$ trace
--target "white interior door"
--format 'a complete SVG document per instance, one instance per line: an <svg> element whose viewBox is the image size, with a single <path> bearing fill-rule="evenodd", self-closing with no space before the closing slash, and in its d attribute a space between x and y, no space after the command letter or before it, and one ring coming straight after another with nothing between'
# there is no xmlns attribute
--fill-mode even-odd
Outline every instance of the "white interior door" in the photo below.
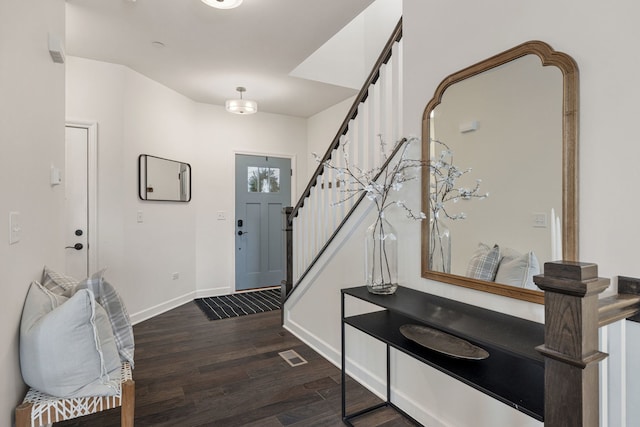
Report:
<svg viewBox="0 0 640 427"><path fill-rule="evenodd" d="M93 267L90 254L92 238L93 225L89 223L92 217L90 209L90 182L95 181L95 171L90 167L91 163L90 159L93 151L90 143L92 127L88 126L78 126L67 125L65 136L65 172L64 176L65 190L65 267L67 275L80 279L87 277Z"/></svg>

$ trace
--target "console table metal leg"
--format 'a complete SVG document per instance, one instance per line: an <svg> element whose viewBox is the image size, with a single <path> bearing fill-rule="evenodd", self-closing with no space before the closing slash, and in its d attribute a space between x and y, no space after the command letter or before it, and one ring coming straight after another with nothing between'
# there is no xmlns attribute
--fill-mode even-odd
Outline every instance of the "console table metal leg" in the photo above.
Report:
<svg viewBox="0 0 640 427"><path fill-rule="evenodd" d="M342 399L341 403L342 407L342 419L346 421L346 375L345 371L346 367L345 342L345 297L343 293L341 296L341 385Z"/></svg>
<svg viewBox="0 0 640 427"><path fill-rule="evenodd" d="M390 364L390 346L388 343L386 346L386 371L387 375L386 382L386 399L387 403L391 403L391 385Z"/></svg>
<svg viewBox="0 0 640 427"><path fill-rule="evenodd" d="M346 345L345 330L345 296L343 293L341 296L341 368L341 387L342 397L341 402L342 408L342 420L345 425L352 426L351 420L363 415L384 407L392 407L409 419L419 425L414 419L410 417L391 402L391 378L390 345L386 343L386 378L387 382L386 389L386 401L361 410L351 414L347 415L346 406L346 354L345 349Z"/></svg>

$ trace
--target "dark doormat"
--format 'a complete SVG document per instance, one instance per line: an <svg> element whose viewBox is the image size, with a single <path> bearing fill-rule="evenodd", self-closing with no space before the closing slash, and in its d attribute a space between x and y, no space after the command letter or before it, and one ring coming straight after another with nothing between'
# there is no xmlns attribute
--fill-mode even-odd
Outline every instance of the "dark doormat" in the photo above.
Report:
<svg viewBox="0 0 640 427"><path fill-rule="evenodd" d="M216 320L270 311L280 309L280 288L275 289L238 293L230 295L195 299L194 301L198 307L202 310L209 320Z"/></svg>

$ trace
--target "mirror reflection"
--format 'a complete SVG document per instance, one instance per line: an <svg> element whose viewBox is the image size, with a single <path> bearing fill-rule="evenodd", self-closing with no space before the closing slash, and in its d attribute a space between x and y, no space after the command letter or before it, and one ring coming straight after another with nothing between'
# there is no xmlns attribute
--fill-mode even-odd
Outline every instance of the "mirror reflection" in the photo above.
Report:
<svg viewBox="0 0 640 427"><path fill-rule="evenodd" d="M442 185L437 183L439 171L433 167L423 179L425 195L422 199L431 220L423 226L423 276L451 283L542 303L542 294L533 282L532 277L542 272L544 262L561 259L576 259L575 210L576 205L575 178L575 138L565 134L563 129L572 130L565 112L571 103L565 96L567 69L577 75L577 69L570 57L560 54L569 66L544 66L545 56L536 50L540 47L551 49L540 41L515 47L515 54L504 53L446 78L425 110L423 152L431 162L458 171L454 179L449 178L457 196L442 200L437 197Z"/></svg>
<svg viewBox="0 0 640 427"><path fill-rule="evenodd" d="M158 201L172 201L187 202L191 200L191 166L187 163L176 161L145 154L139 155L139 196L141 200Z"/></svg>
<svg viewBox="0 0 640 427"><path fill-rule="evenodd" d="M551 214L561 215L562 205L562 75L558 68L542 66L536 55L528 55L504 65L465 80L447 89L440 104L433 111L430 139L446 142L456 164L463 170L472 169L456 182L457 187L473 189L481 179L480 189L490 193L488 197L480 201L462 197L451 209L450 217L439 219L449 226L451 237L451 266L449 273L477 278L483 272L467 271L478 247L498 245L501 255L508 249L511 253L530 254L531 275L540 273L539 264L551 260L552 239ZM524 284L513 275L500 274L498 282L537 290L530 277ZM431 158L438 157L444 148L433 141ZM465 214L464 218L451 219L461 212Z"/></svg>

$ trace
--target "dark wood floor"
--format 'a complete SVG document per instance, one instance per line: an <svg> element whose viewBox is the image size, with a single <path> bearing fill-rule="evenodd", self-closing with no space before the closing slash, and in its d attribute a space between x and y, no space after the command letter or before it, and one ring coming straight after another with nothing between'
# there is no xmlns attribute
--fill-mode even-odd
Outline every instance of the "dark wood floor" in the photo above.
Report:
<svg viewBox="0 0 640 427"><path fill-rule="evenodd" d="M280 312L276 311L223 320L209 321L194 303L189 303L135 326L136 348L134 378L136 385L135 423L136 427L149 426L195 427L200 426L258 426L262 427L291 426L341 426L341 391L339 370L280 326ZM89 426L94 427L119 426L120 409L116 409L58 424L54 426ZM413 425L390 409L381 409L353 423L359 426L400 426ZM378 403L379 399L352 380L348 380L348 413ZM292 348L310 363L291 368L277 353Z"/></svg>

